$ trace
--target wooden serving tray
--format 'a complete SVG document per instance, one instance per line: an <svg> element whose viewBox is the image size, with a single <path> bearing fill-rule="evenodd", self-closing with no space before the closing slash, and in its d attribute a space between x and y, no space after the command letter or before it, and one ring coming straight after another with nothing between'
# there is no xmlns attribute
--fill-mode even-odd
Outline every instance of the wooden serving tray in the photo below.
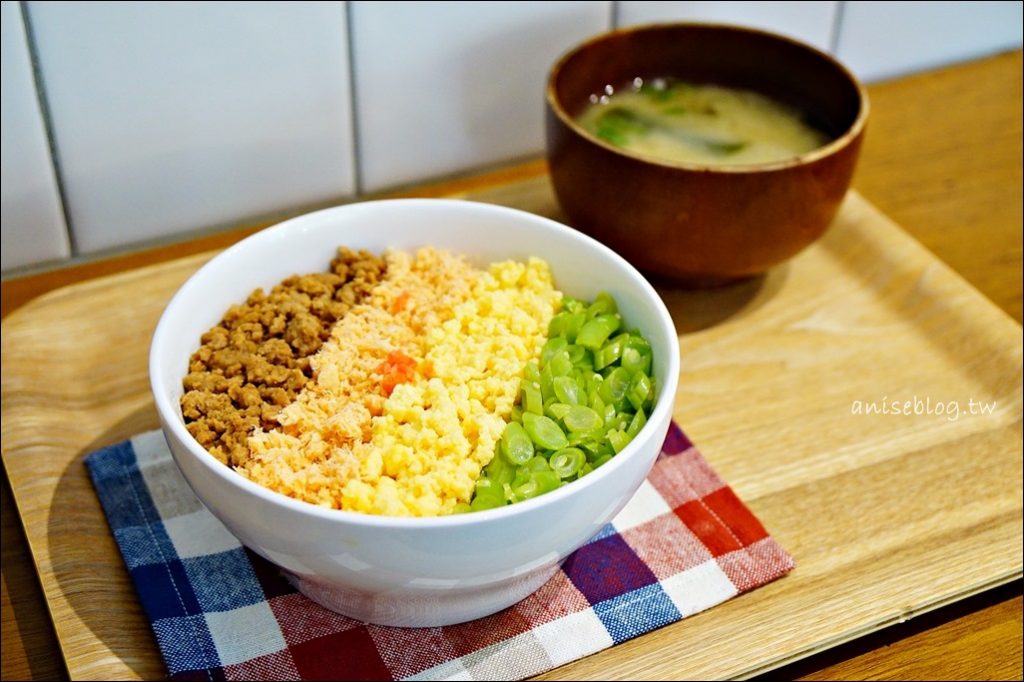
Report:
<svg viewBox="0 0 1024 682"><path fill-rule="evenodd" d="M1022 575L1022 328L853 191L825 237L794 260L759 279L712 291L688 291L665 283L657 284L678 326L683 357L675 417L717 470L797 561L791 575L697 615L545 674L544 679L617 678L745 678L1014 579ZM3 459L71 678L76 679L154 679L167 674L82 462L86 453L158 426L147 379L147 350L157 319L176 288L213 254L203 254L71 286L45 295L3 321L2 428ZM546 175L460 196L560 218Z"/></svg>

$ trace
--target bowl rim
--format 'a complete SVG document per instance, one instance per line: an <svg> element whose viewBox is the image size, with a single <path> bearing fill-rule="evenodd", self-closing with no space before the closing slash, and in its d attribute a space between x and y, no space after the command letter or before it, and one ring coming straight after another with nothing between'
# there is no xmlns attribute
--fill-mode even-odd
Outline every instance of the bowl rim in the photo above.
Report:
<svg viewBox="0 0 1024 682"><path fill-rule="evenodd" d="M549 218L518 209L468 200L444 198L396 198L358 201L302 214L263 229L230 246L196 270L175 292L163 311L155 329L149 349L148 366L151 391L166 439L168 428L201 466L229 486L266 504L304 515L376 529L390 528L413 530L442 529L490 524L511 517L522 516L555 504L602 479L615 475L627 460L637 456L641 435L663 420L671 421L680 370L678 338L672 318L662 298L646 278L618 253L591 237ZM253 244L273 239L277 233L354 209L371 210L397 204L447 207L457 210L475 210L484 213L499 213L531 221L580 241L616 261L637 284L654 309L656 326L668 332L668 351L665 385L657 386L659 393L645 425L629 444L604 465L587 475L582 486L576 481L540 496L504 507L468 513L429 517L408 517L375 515L323 507L276 492L245 477L217 459L197 442L185 426L178 403L169 399L169 386L157 369L161 361L164 339L174 333L170 325L173 310L181 306L201 273L208 272Z"/></svg>
<svg viewBox="0 0 1024 682"><path fill-rule="evenodd" d="M566 127L590 142L623 158L665 168L681 170L743 174L777 171L812 163L842 150L863 133L870 113L870 105L867 90L856 76L842 63L831 55L810 44L783 34L759 28L719 22L681 21L666 21L639 24L621 27L590 36L563 53L549 70L545 93L545 99L549 108ZM853 85L858 95L859 103L857 116L851 125L840 135L826 144L811 151L781 160L763 163L720 165L675 161L632 152L606 142L582 127L566 112L558 96L555 83L564 66L575 56L594 45L622 35L666 29L711 29L758 35L795 46L809 52L826 61Z"/></svg>

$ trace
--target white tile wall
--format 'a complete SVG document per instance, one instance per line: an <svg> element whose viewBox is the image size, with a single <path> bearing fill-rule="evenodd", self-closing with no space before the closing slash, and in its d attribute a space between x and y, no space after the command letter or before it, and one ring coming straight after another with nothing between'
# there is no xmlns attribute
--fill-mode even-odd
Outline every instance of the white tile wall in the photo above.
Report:
<svg viewBox="0 0 1024 682"><path fill-rule="evenodd" d="M358 2L351 2L351 12L357 124L363 190L371 191L520 156L543 150L543 93L547 71L560 54L585 37L608 29L611 11L609 2Z"/></svg>
<svg viewBox="0 0 1024 682"><path fill-rule="evenodd" d="M3 270L68 257L69 245L45 131L33 80L32 70L20 7L16 2L3 2L2 7L2 38L0 44L2 51L0 82L0 138L0 150L2 173L0 180L0 221L3 237L0 258Z"/></svg>
<svg viewBox="0 0 1024 682"><path fill-rule="evenodd" d="M926 3L899 1L880 2L852 0L845 4L836 55L864 80L873 81L1022 46L1022 3L1017 1L933 2Z"/></svg>
<svg viewBox="0 0 1024 682"><path fill-rule="evenodd" d="M837 10L839 3L831 0L786 1L770 1L766 0L739 2L731 1L669 1L623 0L619 4L617 15L619 26L664 21L692 21L737 24L779 33L798 39L824 50L830 49Z"/></svg>
<svg viewBox="0 0 1024 682"><path fill-rule="evenodd" d="M28 3L53 124L74 240L82 254L342 196L354 190L345 14L342 2L201 3L145 2Z"/></svg>
<svg viewBox="0 0 1024 682"><path fill-rule="evenodd" d="M3 0L3 170L2 270L68 257L70 248L59 197L63 194L70 223L72 255L86 255L215 226L459 172L542 152L543 86L550 65L575 43L611 27L675 19L737 23L786 34L834 52L866 82L1021 46L1021 2L705 1L588 0L580 2L140 2L13 2ZM48 104L60 174L54 174L25 39L33 41L40 68L41 98ZM25 36L20 13L25 7L31 32Z"/></svg>

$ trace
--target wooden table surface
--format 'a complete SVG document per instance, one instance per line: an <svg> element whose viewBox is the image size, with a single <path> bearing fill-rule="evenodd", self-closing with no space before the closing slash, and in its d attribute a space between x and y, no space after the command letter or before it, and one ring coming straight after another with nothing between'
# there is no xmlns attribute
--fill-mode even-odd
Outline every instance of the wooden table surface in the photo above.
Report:
<svg viewBox="0 0 1024 682"><path fill-rule="evenodd" d="M1021 321L1021 165L1021 53L1017 52L870 87L873 118L854 185L858 191L955 269L1016 320ZM1021 679L1021 582L1012 583L773 672L770 677L818 679ZM66 677L5 475L3 490L2 679ZM4 315L43 291L104 274L226 245L251 230L239 231L7 281L2 286ZM481 188L544 172L543 163L534 163L409 191L414 195L442 195L468 187Z"/></svg>

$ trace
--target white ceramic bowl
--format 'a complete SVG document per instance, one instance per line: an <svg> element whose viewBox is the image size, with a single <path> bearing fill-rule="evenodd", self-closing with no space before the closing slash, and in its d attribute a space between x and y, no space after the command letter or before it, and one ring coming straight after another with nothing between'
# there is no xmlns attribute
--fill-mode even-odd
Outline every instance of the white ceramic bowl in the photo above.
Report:
<svg viewBox="0 0 1024 682"><path fill-rule="evenodd" d="M403 626L431 626L457 623L491 614L531 594L555 572L560 561L590 538L624 506L646 476L656 458L670 422L679 372L678 339L669 313L652 286L622 258L593 239L553 221L520 211L465 200L407 199L358 203L308 214L261 231L218 255L189 279L169 303L156 330L150 353L151 384L166 440L183 475L203 503L246 546L283 569L303 593L329 609L366 622ZM229 305L243 301L255 287L269 288L291 274L322 271L340 245L381 253L386 247L411 250L427 244L463 253L479 265L510 258L542 257L550 263L558 289L569 295L588 299L605 289L613 294L628 325L639 328L652 345L657 397L650 419L634 440L608 463L578 481L537 498L495 510L435 518L380 517L322 508L270 491L237 474L210 455L187 431L178 405L189 360L205 331L219 322Z"/></svg>

